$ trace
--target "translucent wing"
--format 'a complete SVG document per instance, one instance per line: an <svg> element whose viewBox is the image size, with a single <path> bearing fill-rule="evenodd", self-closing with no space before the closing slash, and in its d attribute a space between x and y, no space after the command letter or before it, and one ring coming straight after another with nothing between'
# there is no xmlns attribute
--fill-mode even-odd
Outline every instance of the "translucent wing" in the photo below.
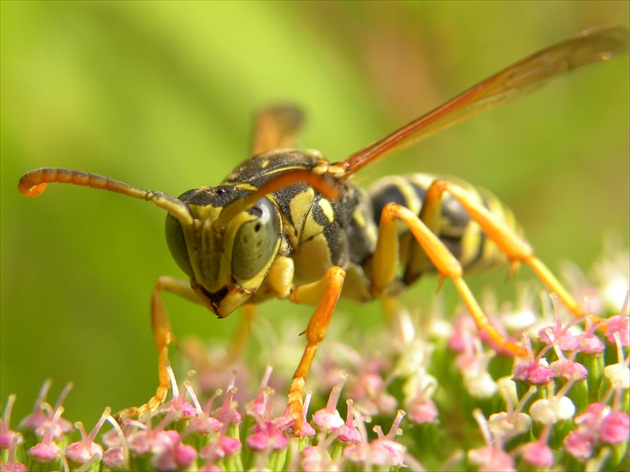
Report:
<svg viewBox="0 0 630 472"><path fill-rule="evenodd" d="M585 31L574 37L540 51L520 61L464 92L441 106L413 121L384 138L357 152L344 161L335 165L342 171L341 180L346 178L373 161L402 149L434 133L487 109L512 100L543 85L552 78L578 68L595 62L609 59L618 54L628 51L629 45L629 31L622 27L605 27Z"/></svg>
<svg viewBox="0 0 630 472"><path fill-rule="evenodd" d="M256 155L263 152L281 148L294 148L296 139L304 120L304 116L300 109L293 106L277 106L263 110L256 116L255 123L255 128L252 149L252 155Z"/></svg>

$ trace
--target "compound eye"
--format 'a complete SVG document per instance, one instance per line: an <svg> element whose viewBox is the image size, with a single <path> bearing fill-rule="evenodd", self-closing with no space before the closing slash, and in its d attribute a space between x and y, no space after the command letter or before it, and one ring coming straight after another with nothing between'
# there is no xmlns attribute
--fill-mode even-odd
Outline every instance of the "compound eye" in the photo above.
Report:
<svg viewBox="0 0 630 472"><path fill-rule="evenodd" d="M193 271L188 253L186 242L181 224L174 216L168 214L166 218L165 229L167 244L173 258L177 264L189 277L193 278Z"/></svg>
<svg viewBox="0 0 630 472"><path fill-rule="evenodd" d="M275 254L279 239L280 227L278 211L268 198L263 198L253 207L247 211L248 219L240 225L236 232L232 248L232 273L235 278L243 280L253 278L266 268Z"/></svg>

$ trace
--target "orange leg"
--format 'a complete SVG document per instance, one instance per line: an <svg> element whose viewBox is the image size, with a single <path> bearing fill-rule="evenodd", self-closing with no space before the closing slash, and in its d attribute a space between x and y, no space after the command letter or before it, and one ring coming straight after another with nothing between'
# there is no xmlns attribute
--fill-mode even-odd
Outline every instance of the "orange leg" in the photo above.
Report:
<svg viewBox="0 0 630 472"><path fill-rule="evenodd" d="M119 414L124 417L140 417L155 411L165 400L171 386L170 377L166 367L170 363L168 355L169 346L172 342L176 342L160 292L165 291L173 293L195 303L202 304L196 294L187 281L168 276L161 276L153 288L151 300L151 321L155 345L158 351L158 371L159 385L155 394L147 403L138 407L132 407L124 410ZM243 319L238 329L228 356L227 362L233 360L242 352L251 332L251 325L255 310L253 305L245 305Z"/></svg>
<svg viewBox="0 0 630 472"><path fill-rule="evenodd" d="M478 223L484 232L507 256L513 264L524 263L531 267L537 276L550 292L556 293L559 298L575 317L585 316L585 310L575 300L545 265L533 253L532 247L511 228L499 220L484 207L472 199L466 191L457 185L447 181L436 181L431 185L440 193L447 191L462 204L472 219Z"/></svg>
<svg viewBox="0 0 630 472"><path fill-rule="evenodd" d="M306 300L321 293L320 301L310 320L307 328L304 333L307 340L307 345L297 368L293 376L288 395L288 405L290 413L295 420L294 434L299 436L302 428L302 405L305 383L319 344L323 339L341 292L345 278L345 271L341 268L336 266L329 269L323 279L312 284L298 287L291 293L290 300L297 303L302 303Z"/></svg>
<svg viewBox="0 0 630 472"><path fill-rule="evenodd" d="M524 357L528 354L524 349L506 338L492 326L462 277L463 271L460 263L433 232L420 218L407 208L395 203L389 203L385 207L381 216L377 245L374 256L374 290L377 295L386 290L388 285L393 282L395 275L395 267L398 263L398 241L396 225L396 219L403 221L408 227L442 277L448 277L453 281L461 297L474 319L479 330L488 334L499 349L504 349L519 357Z"/></svg>
<svg viewBox="0 0 630 472"><path fill-rule="evenodd" d="M194 302L200 303L197 297L187 281L167 276L163 276L158 278L152 292L151 305L151 320L154 339L158 353L158 369L159 385L155 394L148 402L143 405L126 409L120 415L124 417L140 417L155 411L164 401L171 386L170 378L167 369L169 363L168 350L170 343L175 341L163 300L160 295L161 290L174 293Z"/></svg>

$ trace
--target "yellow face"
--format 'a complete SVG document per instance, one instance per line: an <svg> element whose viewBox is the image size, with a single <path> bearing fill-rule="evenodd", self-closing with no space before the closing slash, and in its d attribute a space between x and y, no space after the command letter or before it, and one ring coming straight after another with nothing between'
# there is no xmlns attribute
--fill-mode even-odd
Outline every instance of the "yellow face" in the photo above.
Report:
<svg viewBox="0 0 630 472"><path fill-rule="evenodd" d="M249 300L262 284L278 252L281 240L282 225L279 211L270 198L263 197L250 208L239 212L225 222L221 222L219 217L226 206L243 194L243 190L232 186L214 188L204 188L185 193L179 198L187 204L193 216L193 225L183 225L175 218L169 215L166 222L166 232L169 248L176 262L190 278L191 285L204 305L219 317L225 317Z"/></svg>

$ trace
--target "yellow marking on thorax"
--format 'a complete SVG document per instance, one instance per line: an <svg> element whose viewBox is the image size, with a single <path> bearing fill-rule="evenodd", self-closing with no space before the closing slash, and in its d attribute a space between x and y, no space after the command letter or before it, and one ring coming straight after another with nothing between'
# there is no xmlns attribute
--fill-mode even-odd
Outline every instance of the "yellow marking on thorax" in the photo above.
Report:
<svg viewBox="0 0 630 472"><path fill-rule="evenodd" d="M327 199L321 198L318 203L319 207L321 208L322 212L326 217L331 224L334 220L334 211L331 204Z"/></svg>
<svg viewBox="0 0 630 472"><path fill-rule="evenodd" d="M307 218L310 213L314 196L314 192L312 188L306 188L304 191L293 197L290 203L290 212L291 218L295 227L296 236L298 240L304 239L303 233Z"/></svg>

